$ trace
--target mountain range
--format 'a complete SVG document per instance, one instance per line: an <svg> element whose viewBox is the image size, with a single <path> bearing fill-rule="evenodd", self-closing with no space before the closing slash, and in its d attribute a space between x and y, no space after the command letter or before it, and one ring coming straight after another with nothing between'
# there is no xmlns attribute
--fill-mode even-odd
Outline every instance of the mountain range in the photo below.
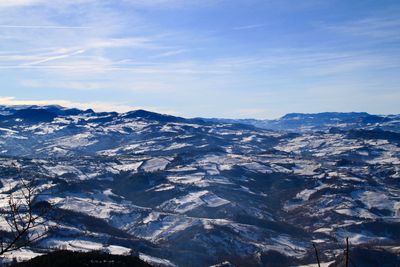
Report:
<svg viewBox="0 0 400 267"><path fill-rule="evenodd" d="M293 113L276 120L240 120L199 118L189 119L140 110L123 113L73 109L56 106L0 106L0 205L6 206L8 194L16 187L20 178L36 177L37 186L41 191L40 200L54 205L60 215L57 229L31 246L8 256L23 259L39 255L48 249L91 250L103 250L115 254L134 254L155 266L308 266L316 263L312 243L317 244L322 262L330 266L337 266L342 262L345 237L349 237L355 258L351 259L359 266L393 266L397 262L400 244L400 115L371 115L367 113L327 113L309 114ZM3 231L7 229L5 222L0 220L0 226Z"/></svg>
<svg viewBox="0 0 400 267"><path fill-rule="evenodd" d="M385 129L399 131L398 126L400 119L400 115L374 115L364 112L350 112L346 113L342 112L326 112L322 113L307 114L301 113L290 113L278 119L272 120L240 119L206 119L207 121L229 123L237 123L249 125L252 125L259 128L275 130L281 131L302 132L321 130L327 130L331 128L338 128L347 130L357 128L367 128L372 129L377 127Z"/></svg>

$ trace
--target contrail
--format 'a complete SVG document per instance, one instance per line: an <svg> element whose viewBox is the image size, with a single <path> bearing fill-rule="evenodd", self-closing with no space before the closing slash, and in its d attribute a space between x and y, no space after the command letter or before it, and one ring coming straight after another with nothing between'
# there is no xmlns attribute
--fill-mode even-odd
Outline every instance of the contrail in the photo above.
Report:
<svg viewBox="0 0 400 267"><path fill-rule="evenodd" d="M47 62L56 60L70 57L76 55L81 54L85 52L85 50L81 49L83 50L79 50L72 53L59 55L46 58L33 62L28 63L21 65L24 66L30 66L37 65L42 63L46 63Z"/></svg>
<svg viewBox="0 0 400 267"><path fill-rule="evenodd" d="M47 25L0 25L0 28L13 28L32 29L87 29L91 27L79 26L65 26Z"/></svg>

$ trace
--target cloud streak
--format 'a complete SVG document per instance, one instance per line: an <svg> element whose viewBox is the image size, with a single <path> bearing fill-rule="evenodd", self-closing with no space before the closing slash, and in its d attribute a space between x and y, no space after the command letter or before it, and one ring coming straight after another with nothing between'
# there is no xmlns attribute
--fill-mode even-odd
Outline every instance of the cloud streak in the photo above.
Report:
<svg viewBox="0 0 400 267"><path fill-rule="evenodd" d="M43 59L28 63L21 65L24 66L32 66L37 65L48 62L57 60L64 59L77 55L82 54L86 51L84 50L79 50L72 53L59 55L48 57Z"/></svg>
<svg viewBox="0 0 400 267"><path fill-rule="evenodd" d="M45 1L39 0L4 0L0 1L0 8L10 7L14 7L27 6L34 4L42 3Z"/></svg>
<svg viewBox="0 0 400 267"><path fill-rule="evenodd" d="M337 24L333 25L324 25L323 28L340 33L350 35L361 37L368 37L375 41L387 41L392 42L400 39L400 19L396 17L370 17L368 18L360 19Z"/></svg>
<svg viewBox="0 0 400 267"><path fill-rule="evenodd" d="M12 29L90 29L90 27L84 26L71 26L53 25L0 25L0 30L1 28Z"/></svg>
<svg viewBox="0 0 400 267"><path fill-rule="evenodd" d="M252 25L247 25L235 27L234 26L233 30L249 30L259 28L265 27L265 24L250 24Z"/></svg>

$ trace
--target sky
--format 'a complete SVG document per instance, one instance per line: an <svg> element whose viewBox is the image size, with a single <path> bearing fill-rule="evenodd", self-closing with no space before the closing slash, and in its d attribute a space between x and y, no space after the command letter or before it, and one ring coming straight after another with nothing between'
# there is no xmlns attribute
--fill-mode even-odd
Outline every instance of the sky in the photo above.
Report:
<svg viewBox="0 0 400 267"><path fill-rule="evenodd" d="M329 111L364 111L376 114L400 114L400 1L380 0L307 0L301 1L285 0L52 0L0 0L0 105L41 104L58 104L69 107L92 108L97 111L124 111L141 109L187 117L253 118L264 119L277 118L291 112L311 113Z"/></svg>

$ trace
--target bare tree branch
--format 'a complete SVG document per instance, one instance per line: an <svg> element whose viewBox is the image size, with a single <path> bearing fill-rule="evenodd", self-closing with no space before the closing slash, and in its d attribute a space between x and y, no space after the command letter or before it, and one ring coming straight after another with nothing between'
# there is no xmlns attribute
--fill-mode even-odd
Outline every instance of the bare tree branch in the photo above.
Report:
<svg viewBox="0 0 400 267"><path fill-rule="evenodd" d="M5 219L11 231L4 237L0 238L0 256L8 252L14 251L26 246L46 236L52 228L47 225L49 221L47 217L53 206L42 208L38 211L34 211L37 198L40 192L37 189L34 184L35 180L31 180L28 182L21 180L19 188L16 192L10 194L8 202L8 207L5 209L0 209L0 213L4 214ZM40 234L36 231L42 228Z"/></svg>

